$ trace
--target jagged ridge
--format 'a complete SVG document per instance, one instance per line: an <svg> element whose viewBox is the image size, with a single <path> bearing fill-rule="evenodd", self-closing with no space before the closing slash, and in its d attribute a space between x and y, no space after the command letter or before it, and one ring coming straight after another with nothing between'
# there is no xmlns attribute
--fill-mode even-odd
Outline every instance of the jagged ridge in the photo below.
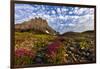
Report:
<svg viewBox="0 0 100 69"><path fill-rule="evenodd" d="M32 19L28 21L26 21L20 24L15 24L15 31L20 32L32 31L34 33L38 33L51 34L56 34L56 31L51 28L48 24L47 21L39 17L39 18Z"/></svg>

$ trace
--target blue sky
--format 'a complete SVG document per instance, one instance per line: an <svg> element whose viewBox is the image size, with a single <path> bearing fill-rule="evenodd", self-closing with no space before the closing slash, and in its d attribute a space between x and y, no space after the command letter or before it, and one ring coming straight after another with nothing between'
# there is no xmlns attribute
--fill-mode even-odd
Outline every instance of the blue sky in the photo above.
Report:
<svg viewBox="0 0 100 69"><path fill-rule="evenodd" d="M61 6L57 6L45 5L29 4L15 4L15 24L21 23L25 21L27 21L33 18L34 19L36 17L40 17L47 20L48 24L48 25L61 34L65 33L66 32L72 31L77 32L82 32L88 30L94 30L94 8L85 8L75 7Z"/></svg>

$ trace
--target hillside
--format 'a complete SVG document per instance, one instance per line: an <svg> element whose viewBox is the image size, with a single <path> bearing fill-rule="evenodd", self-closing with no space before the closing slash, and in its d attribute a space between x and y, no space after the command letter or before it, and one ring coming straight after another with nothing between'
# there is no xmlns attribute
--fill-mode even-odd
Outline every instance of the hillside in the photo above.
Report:
<svg viewBox="0 0 100 69"><path fill-rule="evenodd" d="M79 32L75 32L69 31L71 32L66 32L60 36L74 36L72 35L77 36L83 34L94 34L95 33L94 30L89 30L87 31Z"/></svg>

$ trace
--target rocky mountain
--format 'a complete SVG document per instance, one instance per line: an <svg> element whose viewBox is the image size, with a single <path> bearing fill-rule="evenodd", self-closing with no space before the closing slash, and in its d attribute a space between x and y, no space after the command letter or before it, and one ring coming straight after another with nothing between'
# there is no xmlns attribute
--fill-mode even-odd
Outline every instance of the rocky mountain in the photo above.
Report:
<svg viewBox="0 0 100 69"><path fill-rule="evenodd" d="M46 20L43 19L39 17L39 18L32 19L28 21L26 21L20 24L15 24L15 31L20 32L26 32L31 31L33 33L38 33L51 34L55 35L56 33L56 31L49 26Z"/></svg>

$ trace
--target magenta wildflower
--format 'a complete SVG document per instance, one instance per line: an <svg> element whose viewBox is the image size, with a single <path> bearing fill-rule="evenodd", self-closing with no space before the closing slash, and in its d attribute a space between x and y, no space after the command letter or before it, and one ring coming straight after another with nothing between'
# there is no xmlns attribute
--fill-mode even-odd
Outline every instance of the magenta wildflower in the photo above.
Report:
<svg viewBox="0 0 100 69"><path fill-rule="evenodd" d="M30 50L22 48L20 48L15 51L15 55L16 57L20 57L27 56L31 58L34 57L34 53Z"/></svg>
<svg viewBox="0 0 100 69"><path fill-rule="evenodd" d="M57 52L57 50L60 46L60 42L58 41L54 42L52 44L48 45L47 49L48 53L48 54L52 54Z"/></svg>

